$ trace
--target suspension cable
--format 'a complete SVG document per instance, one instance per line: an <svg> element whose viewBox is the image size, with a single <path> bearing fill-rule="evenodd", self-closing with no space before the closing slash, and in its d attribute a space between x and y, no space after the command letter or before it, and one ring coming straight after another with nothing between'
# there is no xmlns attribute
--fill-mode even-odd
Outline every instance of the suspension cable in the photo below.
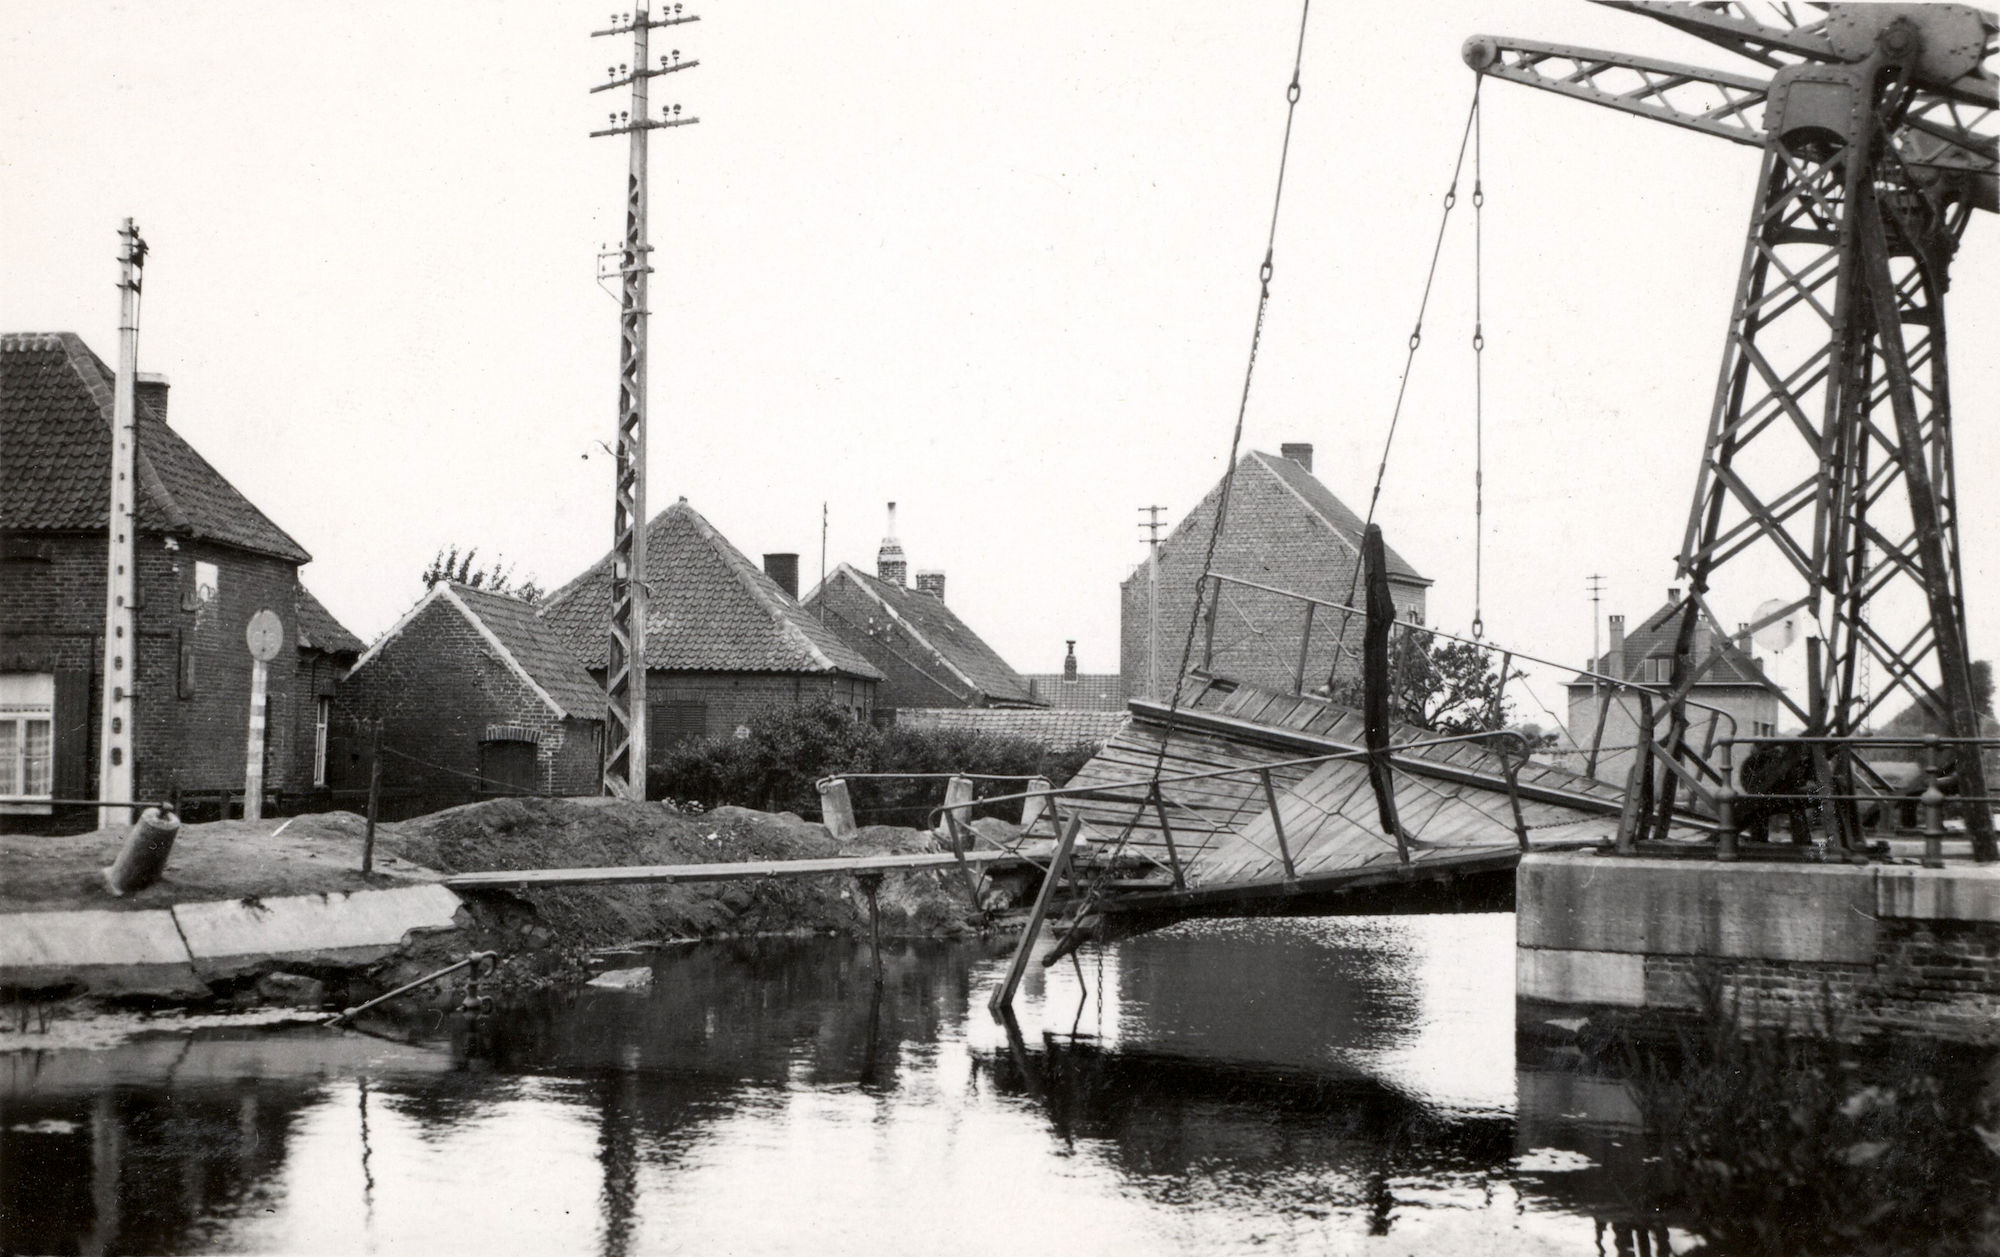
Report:
<svg viewBox="0 0 2000 1257"><path fill-rule="evenodd" d="M1310 0L1302 0L1293 69L1286 91L1287 110L1268 229L1266 253L1258 272L1260 288L1243 382L1215 515L1206 544L1202 575L1197 584L1153 771L1155 779L1160 775L1176 725L1206 591L1212 586L1216 551L1227 520L1253 377L1269 303L1274 269L1275 243L1297 103L1301 96L1301 71ZM1072 920L1079 924L1099 898L1119 855L1129 842L1130 826L1103 863ZM1207 612L1212 616L1219 610L1219 590Z"/></svg>
<svg viewBox="0 0 2000 1257"><path fill-rule="evenodd" d="M1457 200L1457 191L1465 158L1479 114L1481 85L1485 76L1475 76L1475 84L1453 169L1451 181L1443 200L1441 214L1414 327L1407 344L1406 357L1368 504L1363 530L1374 520L1416 353L1421 346L1423 327L1447 226ZM1344 615L1334 651L1333 673L1329 674L1329 686L1337 674L1351 616L1350 612ZM1354 601L1362 573L1357 555L1345 601L1350 606Z"/></svg>
<svg viewBox="0 0 2000 1257"><path fill-rule="evenodd" d="M1483 123L1478 105L1476 89L1472 111L1475 184L1472 198L1474 214L1474 262L1475 330L1473 338L1475 389L1475 593L1470 635L1476 640L1483 637L1483 353L1485 345L1483 328Z"/></svg>

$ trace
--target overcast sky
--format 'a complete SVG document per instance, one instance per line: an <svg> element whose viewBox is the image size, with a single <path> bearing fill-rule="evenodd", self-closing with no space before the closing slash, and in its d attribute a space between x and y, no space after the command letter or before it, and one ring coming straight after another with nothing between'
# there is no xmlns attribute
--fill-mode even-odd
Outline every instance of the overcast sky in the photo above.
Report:
<svg viewBox="0 0 2000 1257"><path fill-rule="evenodd" d="M797 550L808 584L818 574L821 502L831 510L830 560L870 564L892 498L912 566L947 570L951 603L1020 670L1055 670L1071 637L1085 671L1117 670L1118 582L1143 555L1137 507L1161 502L1178 518L1220 476L1243 377L1299 12L1296 3L782 4L700 0L701 22L655 38L702 66L654 83L702 123L654 135L651 506L685 495L748 555ZM587 94L630 41L587 38L610 11L585 3L78 5L15 0L1 7L0 207L9 243L0 289L4 330L74 330L116 362L116 226L130 214L150 241L140 367L170 377L175 426L315 557L304 579L358 634L372 638L418 596L420 571L440 544L474 544L554 586L608 547L618 309L593 280L599 246L620 236L624 142L585 138L620 93ZM1605 575L1608 610L1644 615L1671 584L1757 168L1753 150L1496 82L1485 93L1487 632L1527 650L1581 660L1590 643L1586 574ZM1743 70L1723 53L1641 18L1576 3L1316 6L1310 23L1268 322L1249 407L1247 446L1312 441L1321 479L1365 509L1473 79L1458 48L1475 31L1619 48ZM1431 578L1433 622L1462 632L1473 613L1470 205L1459 203L1379 512L1392 544ZM2000 459L2000 247L1982 215L1956 264L1951 319L1973 653L2000 651L2000 510L1982 490Z"/></svg>

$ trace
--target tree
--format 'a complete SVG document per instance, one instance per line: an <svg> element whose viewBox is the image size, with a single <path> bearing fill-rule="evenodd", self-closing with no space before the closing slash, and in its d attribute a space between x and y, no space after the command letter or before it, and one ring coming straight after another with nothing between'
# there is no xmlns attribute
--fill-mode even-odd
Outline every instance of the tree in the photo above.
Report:
<svg viewBox="0 0 2000 1257"><path fill-rule="evenodd" d="M1516 669L1503 678L1487 649L1473 643L1438 639L1431 633L1415 626L1401 626L1390 642L1389 669L1392 712L1398 719L1438 734L1455 735L1498 731L1508 727L1508 703L1504 696L1504 682L1525 675ZM1364 700L1363 681L1357 676L1334 685L1331 701L1359 708Z"/></svg>
<svg viewBox="0 0 2000 1257"><path fill-rule="evenodd" d="M441 547L422 574L422 581L427 591L443 580L514 597L529 603L538 603L547 593L533 577L523 578L517 585L514 580L514 565L505 561L504 555L483 568L475 566L478 547L468 547L462 553L455 543L446 548Z"/></svg>

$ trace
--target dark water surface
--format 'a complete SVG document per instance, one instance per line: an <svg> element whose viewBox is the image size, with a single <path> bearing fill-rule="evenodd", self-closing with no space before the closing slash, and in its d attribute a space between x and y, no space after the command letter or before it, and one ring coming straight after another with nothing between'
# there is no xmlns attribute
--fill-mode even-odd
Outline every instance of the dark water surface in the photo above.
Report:
<svg viewBox="0 0 2000 1257"><path fill-rule="evenodd" d="M0 1053L0 1248L10 1252L829 1253L1605 1253L1636 1242L1619 1218L1636 1216L1650 1168L1626 1088L1557 1067L1516 1063L1511 915L1218 924L1143 937L1030 976L1013 1025L990 1019L984 1003L1006 960L996 945L913 944L885 947L885 984L876 990L865 949L838 939L691 946L661 953L650 993L596 991L506 1012L474 1030L447 1020L417 1045L314 1029L234 1029L160 1035L104 1049Z"/></svg>

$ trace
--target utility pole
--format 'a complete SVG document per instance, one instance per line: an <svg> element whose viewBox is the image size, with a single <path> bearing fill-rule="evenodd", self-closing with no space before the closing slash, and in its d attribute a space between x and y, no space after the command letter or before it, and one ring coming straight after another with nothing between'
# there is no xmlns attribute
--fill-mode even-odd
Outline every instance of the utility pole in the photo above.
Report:
<svg viewBox="0 0 2000 1257"><path fill-rule="evenodd" d="M1601 621L1600 609L1603 580L1602 574L1591 574L1586 577L1586 588L1591 600L1592 645L1588 668L1590 675L1592 712L1601 710L1600 678L1600 643L1599 628ZM1594 776L1602 723L1600 718L1597 726L1600 734L1594 734L1588 761L1588 774ZM1570 739L1575 742L1573 731Z"/></svg>
<svg viewBox="0 0 2000 1257"><path fill-rule="evenodd" d="M1159 670L1157 625L1159 612L1159 535L1161 525L1161 515L1167 508L1161 505L1148 505L1137 509L1148 517L1139 526L1149 532L1148 585L1148 697L1157 699L1161 692Z"/></svg>
<svg viewBox="0 0 2000 1257"><path fill-rule="evenodd" d="M822 527L820 561L820 582L821 596L818 615L821 624L825 619L825 584L827 573L827 563L829 516L829 504L823 500L822 509Z"/></svg>
<svg viewBox="0 0 2000 1257"><path fill-rule="evenodd" d="M132 219L126 217L120 229L120 360L114 384L114 411L107 525L108 547L98 786L100 803L125 803L126 807L100 806L99 826L104 829L131 822L133 813L135 720L134 669L136 662L136 394L139 299L147 247Z"/></svg>
<svg viewBox="0 0 2000 1257"><path fill-rule="evenodd" d="M649 67L649 30L699 21L676 3L655 19L644 9L613 17L609 28L592 32L592 37L630 34L635 42L632 64L609 67L608 81L591 89L592 93L630 85L630 110L612 114L607 128L591 132L591 136L629 135L626 229L621 247L599 259L616 258L621 300L619 400L615 479L613 568L606 673L607 709L603 788L607 795L643 800L647 786L646 628L649 598L646 562L647 278L651 271L647 230L647 139L651 129L694 124L698 118L682 116L679 104L665 106L659 119L648 118L648 82L653 77L695 67L696 60L681 61L678 49L660 57L658 67Z"/></svg>

